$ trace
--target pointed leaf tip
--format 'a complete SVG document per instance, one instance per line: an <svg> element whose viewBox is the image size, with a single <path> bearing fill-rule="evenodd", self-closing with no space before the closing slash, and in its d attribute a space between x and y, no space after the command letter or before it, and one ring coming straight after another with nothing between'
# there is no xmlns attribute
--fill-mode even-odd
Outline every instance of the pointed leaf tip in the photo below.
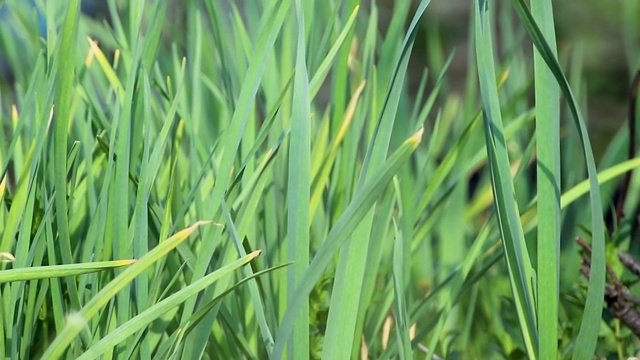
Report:
<svg viewBox="0 0 640 360"><path fill-rule="evenodd" d="M419 130L406 140L405 143L414 143L412 144L415 150L420 143L424 132L424 128L422 125Z"/></svg>

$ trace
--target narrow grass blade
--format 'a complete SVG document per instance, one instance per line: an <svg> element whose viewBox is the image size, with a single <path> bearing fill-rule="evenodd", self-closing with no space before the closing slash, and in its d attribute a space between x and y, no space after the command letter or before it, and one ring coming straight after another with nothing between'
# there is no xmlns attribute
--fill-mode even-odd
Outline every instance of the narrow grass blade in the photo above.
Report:
<svg viewBox="0 0 640 360"><path fill-rule="evenodd" d="M150 307L108 334L95 344L77 359L93 359L101 355L106 351L145 327L171 309L179 305L190 297L194 296L221 278L229 275L234 271L251 261L261 253L258 250L227 265L200 279L186 287Z"/></svg>
<svg viewBox="0 0 640 360"><path fill-rule="evenodd" d="M73 276L101 271L113 268L129 265L135 262L135 260L118 260L114 261L60 265L42 266L36 266L0 271L0 284L8 282L25 281L39 279L47 279L51 278Z"/></svg>
<svg viewBox="0 0 640 360"><path fill-rule="evenodd" d="M68 320L64 328L57 336L43 355L41 359L57 359L62 356L67 347L84 328L87 322L119 292L123 288L129 284L134 278L150 268L150 266L168 253L185 240L199 227L209 222L198 222L191 226L177 233L170 238L162 242L155 248L123 271L108 284L101 289L73 318Z"/></svg>
<svg viewBox="0 0 640 360"><path fill-rule="evenodd" d="M274 343L273 337L265 316L265 311L263 305L263 300L259 291L257 284L255 280L250 280L248 286L251 297L256 315L262 335L262 339L268 353L272 350ZM225 200L222 204L222 210L226 220L226 226L231 236L239 256L243 257L246 256L246 252L242 244L242 242L232 218ZM248 278L254 276L253 270L248 266L243 268L245 276Z"/></svg>
<svg viewBox="0 0 640 360"><path fill-rule="evenodd" d="M523 231L515 196L502 120L494 70L493 49L490 30L491 26L488 10L488 3L483 0L476 0L475 5L475 11L476 55L482 100L486 142L492 186L499 227L505 252L515 306L526 350L529 357L535 360L537 342L536 309L534 297L533 271L524 239Z"/></svg>
<svg viewBox="0 0 640 360"><path fill-rule="evenodd" d="M72 110L74 79L78 23L80 4L80 0L71 0L68 5L60 42L57 61L56 88L56 104L54 152L54 171L56 222L59 237L58 244L62 262L68 264L73 263L68 217L67 190L67 174L68 128L73 115ZM79 308L80 304L76 284L68 278L67 285L72 306Z"/></svg>
<svg viewBox="0 0 640 360"><path fill-rule="evenodd" d="M361 189L331 230L309 266L295 292L295 297L288 307L282 320L272 358L277 359L282 358L285 344L294 328L294 322L303 306L308 295L322 275L329 264L342 246L369 211L370 207L375 203L393 177L416 149L422 136L421 130L405 142L385 163L379 170L374 173Z"/></svg>
<svg viewBox="0 0 640 360"><path fill-rule="evenodd" d="M319 66L309 83L309 98L312 99L316 96L332 65L337 54L355 23L356 17L359 9L359 5L354 8L344 27L329 51Z"/></svg>
<svg viewBox="0 0 640 360"><path fill-rule="evenodd" d="M404 265L407 260L403 251L404 245L402 236L394 222L395 235L393 257L393 275L394 297L394 314L396 334L398 341L399 355L400 359L413 359L411 344L411 340L409 334L409 318L407 312L405 294L406 286L404 276Z"/></svg>
<svg viewBox="0 0 640 360"><path fill-rule="evenodd" d="M374 210L370 209L367 215L354 231L352 239L341 249L333 288L326 334L322 356L326 358L346 358L351 355L353 346L360 339L354 339L355 329L359 312L367 311L360 306L363 285L367 261L367 254L370 247L371 231L374 218ZM383 93L379 99L382 103L381 111L377 115L377 121L372 123L373 131L359 178L356 194L361 190L361 186L381 167L387 155L401 98L404 81L404 75L408 68L409 59L418 29L418 23L431 1L423 0L419 4L404 37L400 48L392 54L387 54L394 61L389 63L391 71ZM398 23L402 19L394 14L395 19Z"/></svg>

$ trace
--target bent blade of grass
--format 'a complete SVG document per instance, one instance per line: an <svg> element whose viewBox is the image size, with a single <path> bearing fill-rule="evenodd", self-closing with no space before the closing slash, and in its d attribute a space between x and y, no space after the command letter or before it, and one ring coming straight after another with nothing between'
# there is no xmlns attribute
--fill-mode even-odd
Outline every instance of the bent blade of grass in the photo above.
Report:
<svg viewBox="0 0 640 360"><path fill-rule="evenodd" d="M99 291L80 311L75 319L81 321L67 321L66 325L47 349L41 359L59 359L63 354L67 347L84 328L84 324L97 314L99 310L103 307L123 288L129 284L132 280L143 272L147 270L157 261L163 257L184 241L199 227L206 224L210 224L212 222L199 221L190 227L180 231L161 243L142 257L121 273Z"/></svg>
<svg viewBox="0 0 640 360"><path fill-rule="evenodd" d="M588 293L583 318L573 354L573 359L585 359L593 357L595 350L603 310L604 296L604 287L606 280L605 270L606 266L605 249L604 224L600 190L595 162L585 122L582 116L577 102L566 78L549 45L523 0L513 0L514 5L521 20L540 55L554 76L567 101L575 123L582 145L587 167L590 191L592 230L592 236L591 269L589 279Z"/></svg>
<svg viewBox="0 0 640 360"><path fill-rule="evenodd" d="M404 164L419 145L422 134L422 130L405 141L395 153L385 162L383 166L368 179L331 230L319 249L301 280L299 285L295 292L295 298L290 302L282 320L272 355L272 359L281 359L286 342L294 327L294 322L303 306L308 295L342 246L347 240L351 234L367 214L370 208L384 191L392 178Z"/></svg>
<svg viewBox="0 0 640 360"><path fill-rule="evenodd" d="M603 184L630 171L640 168L640 158L635 158L617 164L599 173L597 178L598 184ZM564 193L561 198L561 206L564 208L575 201L580 197L589 192L590 186L590 182L588 179L582 181L569 190Z"/></svg>
<svg viewBox="0 0 640 360"><path fill-rule="evenodd" d="M502 119L494 69L493 46L491 41L490 22L487 2L483 0L476 0L475 5L476 56L483 108L486 144L495 205L499 226L503 241L513 296L526 351L530 358L536 359L537 332L535 316L536 312L534 296L533 279L534 275L526 245L512 181L506 141L503 128Z"/></svg>
<svg viewBox="0 0 640 360"><path fill-rule="evenodd" d="M234 271L251 261L260 254L261 250L257 250L243 257L236 260L229 264L198 280L186 287L150 307L117 328L101 339L77 359L93 359L101 355L106 351L115 346L132 335L137 331L141 330L160 317L168 311L184 302L189 298L196 295L203 290L221 278L229 275Z"/></svg>
<svg viewBox="0 0 640 360"><path fill-rule="evenodd" d="M560 246L560 122L559 89L551 73L538 52L534 52L536 131L537 177L538 212L540 216L537 233L537 319L539 339L538 348L539 359L556 359L558 346L559 273ZM552 3L550 0L531 1L532 13L543 25L542 29L555 58L557 57Z"/></svg>

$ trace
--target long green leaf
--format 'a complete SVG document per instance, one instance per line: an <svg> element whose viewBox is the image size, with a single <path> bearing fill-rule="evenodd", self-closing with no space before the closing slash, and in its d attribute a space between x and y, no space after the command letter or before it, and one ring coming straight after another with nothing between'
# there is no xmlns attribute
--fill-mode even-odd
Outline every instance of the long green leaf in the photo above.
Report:
<svg viewBox="0 0 640 360"><path fill-rule="evenodd" d="M294 262L294 266L288 269L287 283L289 303L293 300L295 295L294 290L298 287L309 264L310 234L310 218L309 218L311 178L310 151L311 146L310 135L310 105L309 82L305 54L305 15L301 0L295 0L297 31L297 40L293 100L289 154L288 187L288 205L287 256L289 260ZM296 359L304 359L309 357L309 302L307 298L296 321L293 336L290 341L289 350L289 355Z"/></svg>
<svg viewBox="0 0 640 360"><path fill-rule="evenodd" d="M39 279L47 279L51 278L73 276L101 271L113 268L129 265L135 262L135 260L118 260L111 261L88 263L42 266L36 266L0 271L0 284L8 282L25 281Z"/></svg>
<svg viewBox="0 0 640 360"><path fill-rule="evenodd" d="M358 314L367 310L360 305L370 240L370 235L374 218L374 210L370 209L367 215L354 231L352 239L346 243L340 253L327 324L327 332L324 344L323 353L323 358L346 358L351 356L353 344L360 339L354 339ZM430 2L429 0L422 0L419 5L413 17L398 53L393 56L394 61L385 93L381 99L382 103L382 108L374 125L375 129L365 157L363 168L358 181L360 186L381 167L387 156L404 82L404 75L407 70L410 56L418 29L418 23Z"/></svg>
<svg viewBox="0 0 640 360"><path fill-rule="evenodd" d="M589 286L585 309L573 356L574 359L585 359L593 357L595 351L603 310L606 260L605 255L605 241L603 213L600 191L596 166L585 122L582 117L578 104L551 48L523 0L513 0L515 8L536 48L557 81L561 90L566 98L576 126L582 145L587 167L590 190L592 233L592 245Z"/></svg>
<svg viewBox="0 0 640 360"><path fill-rule="evenodd" d="M295 292L295 298L290 302L282 320L272 358L277 359L282 359L285 343L293 330L295 321L306 300L308 295L322 275L327 266L341 247L346 241L368 212L370 208L386 188L391 179L407 160L419 144L422 134L422 129L406 141L385 163L382 167L371 176L331 230L309 266Z"/></svg>
<svg viewBox="0 0 640 360"><path fill-rule="evenodd" d="M198 222L190 227L182 230L160 244L121 273L99 291L78 313L70 315L64 328L50 345L42 357L42 359L57 359L61 357L69 344L84 328L89 320L116 295L119 291L130 283L135 277L139 275L185 240L199 227L209 222Z"/></svg>
<svg viewBox="0 0 640 360"><path fill-rule="evenodd" d="M227 276L240 267L248 263L260 254L258 250L227 265L202 278L168 297L145 310L110 333L95 344L77 359L93 359L101 355L110 348L116 345L150 324L172 308L178 306L187 299L195 295L221 278Z"/></svg>
<svg viewBox="0 0 640 360"><path fill-rule="evenodd" d="M536 115L536 135L538 214L540 214L537 235L537 318L539 341L537 347L537 354L540 359L557 359L558 337L559 280L560 244L560 122L559 89L551 73L539 54L535 51L534 55ZM531 1L533 15L543 26L543 32L556 58L555 31L552 5L550 0Z"/></svg>
<svg viewBox="0 0 640 360"><path fill-rule="evenodd" d="M488 155L494 199L500 232L502 237L516 310L526 350L529 357L535 360L536 354L537 334L533 271L530 258L526 246L518 209L514 194L514 188L510 172L510 166L504 133L494 70L493 49L490 30L491 23L488 11L488 3L484 0L476 0L475 5L475 23L477 64L483 108L483 114L485 129L486 147Z"/></svg>
<svg viewBox="0 0 640 360"><path fill-rule="evenodd" d="M68 221L67 186L67 162L68 140L68 127L73 116L72 107L75 66L75 60L80 4L80 0L72 0L68 4L61 40L58 51L56 85L56 106L57 116L55 116L54 164L56 223L58 231L60 253L63 262L67 264L73 263L73 259ZM77 308L79 307L79 297L76 285L72 280L68 278L67 285L72 305Z"/></svg>

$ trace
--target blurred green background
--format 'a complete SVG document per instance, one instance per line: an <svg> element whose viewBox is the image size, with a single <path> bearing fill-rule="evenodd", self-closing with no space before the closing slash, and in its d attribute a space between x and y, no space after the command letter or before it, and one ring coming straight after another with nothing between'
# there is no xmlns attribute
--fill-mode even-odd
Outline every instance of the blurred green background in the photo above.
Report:
<svg viewBox="0 0 640 360"><path fill-rule="evenodd" d="M614 1L589 0L580 2L554 1L554 8L559 57L566 75L577 69L582 73L581 84L583 88L573 91L584 90L587 97L581 99L593 138L596 153L601 153L611 138L628 117L629 92L631 79L640 66L636 59L640 59L640 15L637 11L637 0L620 0ZM449 53L455 50L456 54L447 76L450 90L463 96L467 75L469 50L473 51L468 41L470 37L469 27L471 2L463 0L436 1L431 2L426 15L421 36L416 43L413 66L414 72L426 65L435 72L441 67ZM523 51L530 53L534 47L520 26L520 31L512 36L519 40ZM511 18L500 18L495 32L500 35L506 21L519 26L519 21L513 12ZM489 1L490 7L497 15L502 7L511 8L510 1ZM502 48L499 35L495 43L500 50L499 59L505 60L513 49ZM420 76L410 77L417 86ZM392 2L388 2L387 10L392 11ZM444 50L441 54L436 50L440 47Z"/></svg>

